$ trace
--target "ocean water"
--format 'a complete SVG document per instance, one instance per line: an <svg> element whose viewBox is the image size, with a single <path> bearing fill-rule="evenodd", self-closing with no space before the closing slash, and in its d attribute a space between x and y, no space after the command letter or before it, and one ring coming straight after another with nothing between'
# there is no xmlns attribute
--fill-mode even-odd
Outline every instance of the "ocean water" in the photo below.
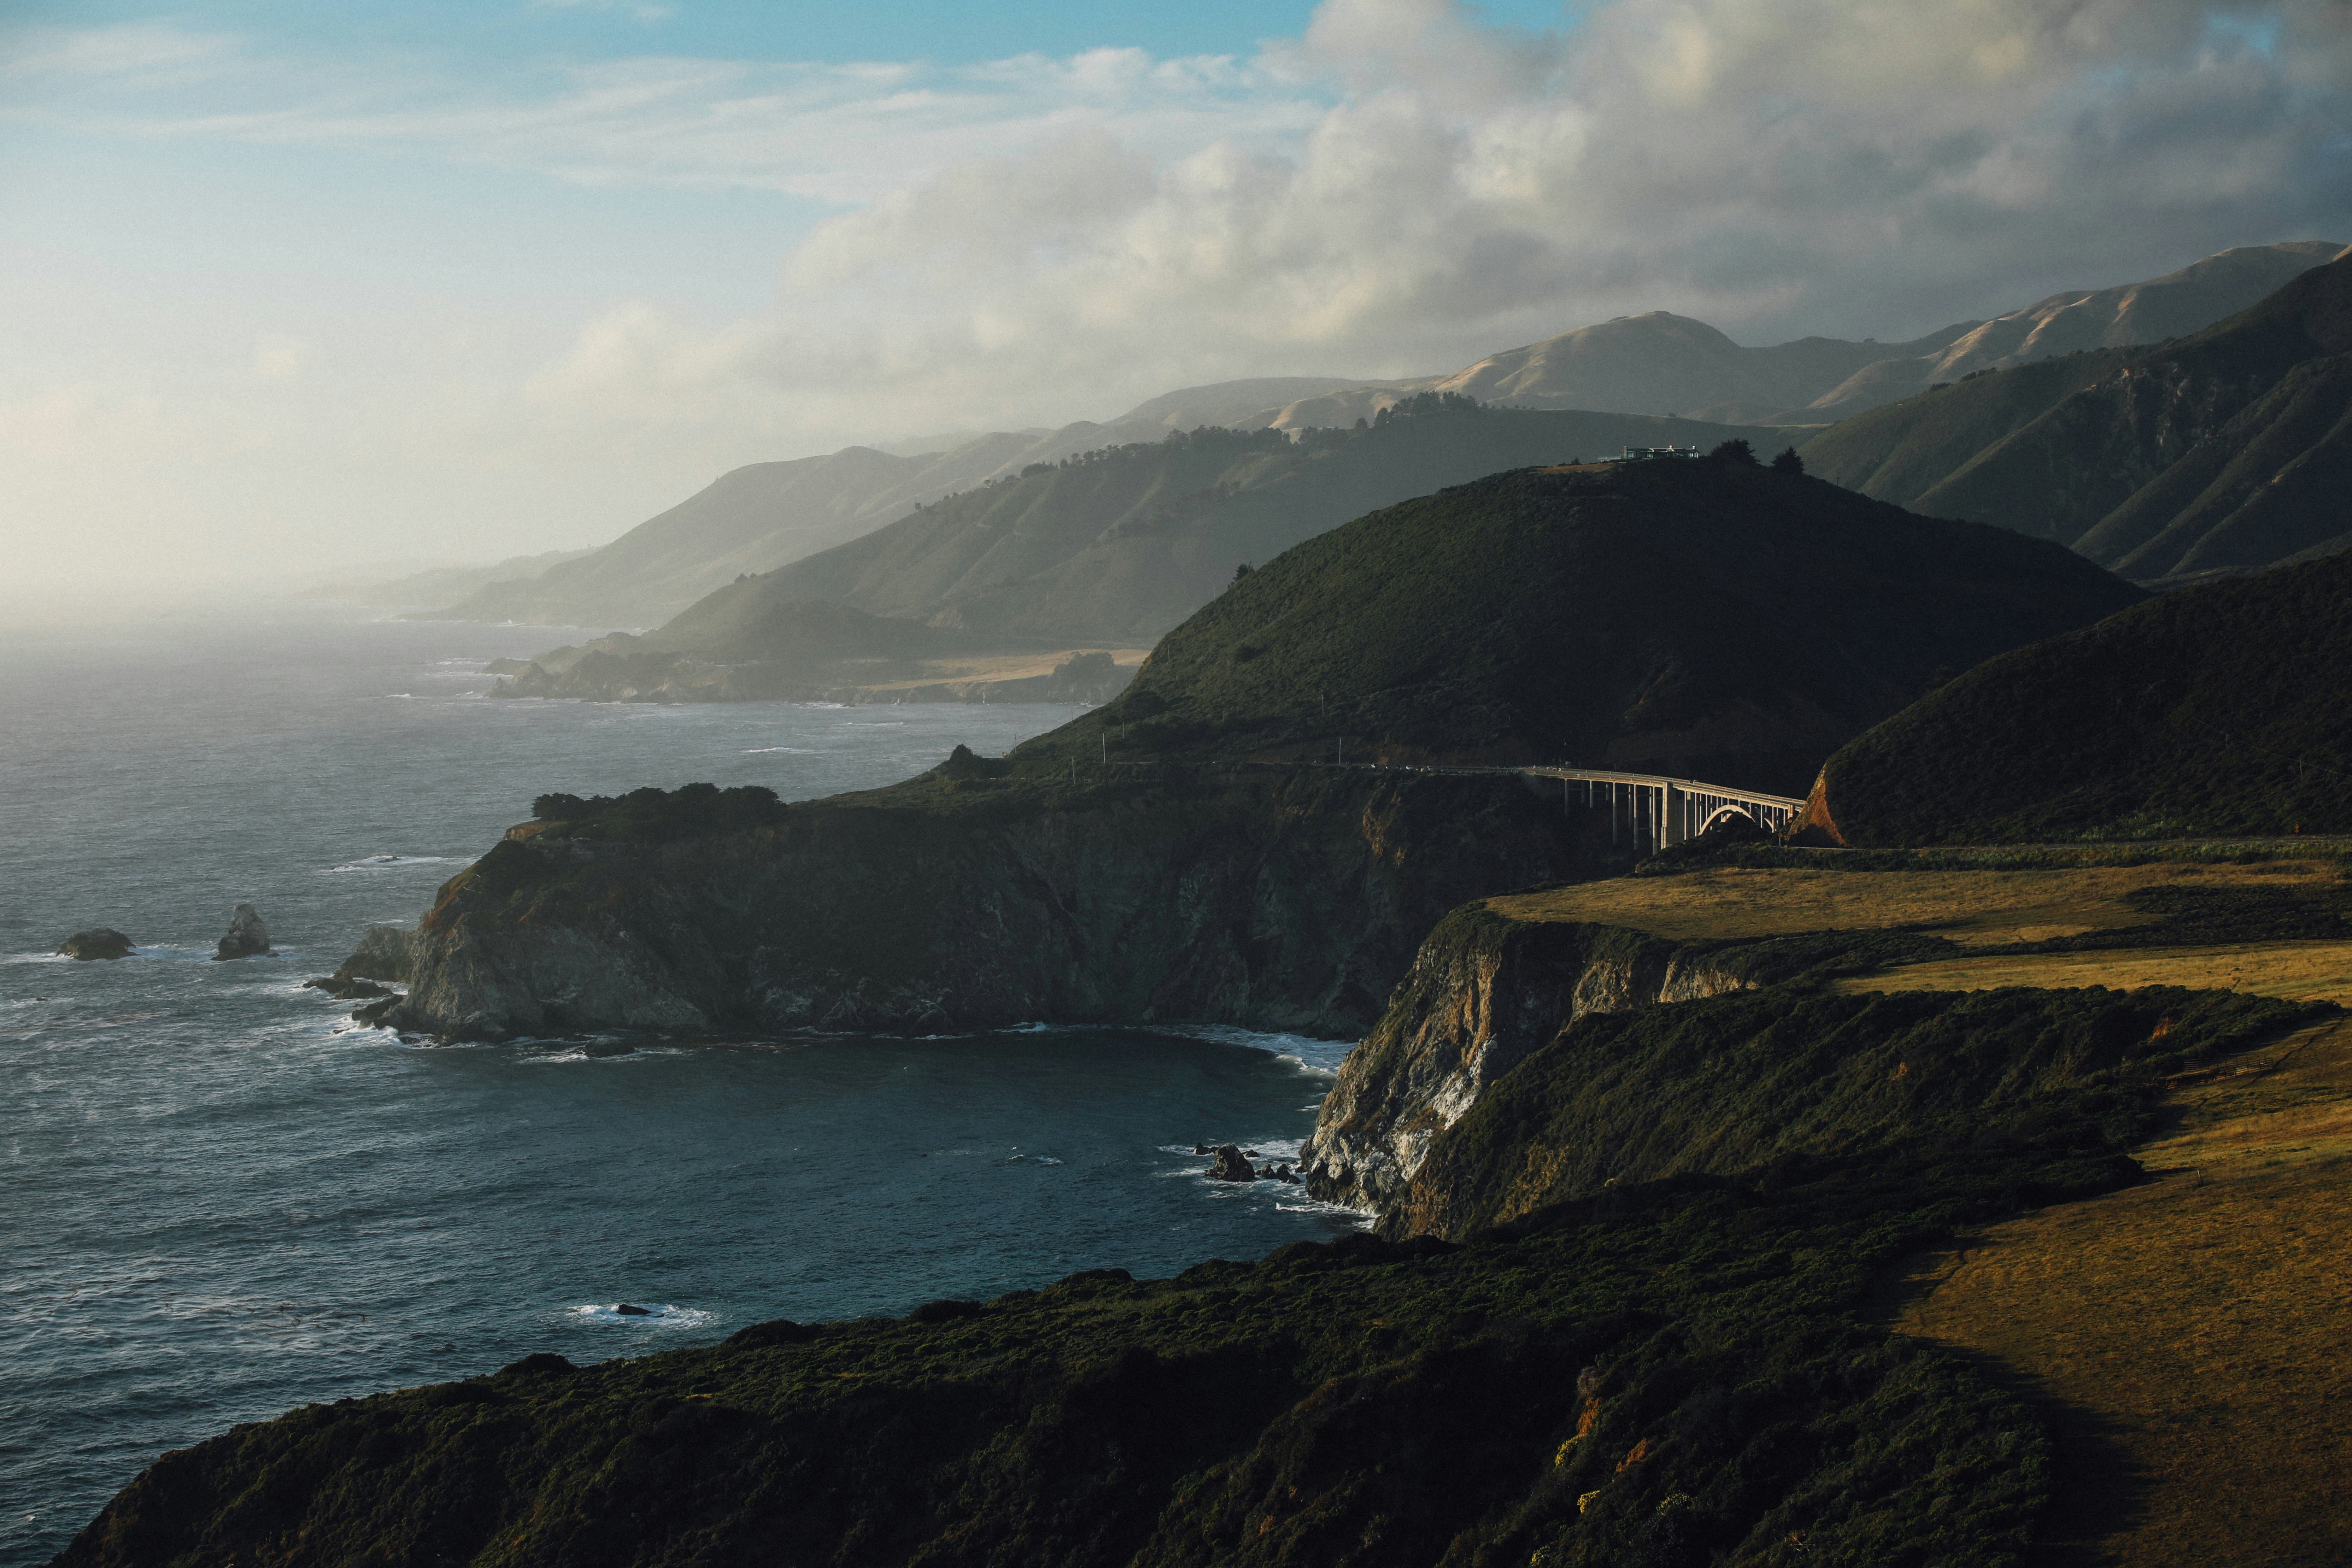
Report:
<svg viewBox="0 0 2352 1568"><path fill-rule="evenodd" d="M487 700L483 663L562 640L546 629L404 623L284 607L89 632L0 636L0 1566L44 1563L156 1454L305 1403L479 1373L542 1349L583 1362L717 1340L752 1321L895 1313L940 1296L982 1297L1100 1266L1148 1276L1350 1229L1357 1219L1272 1183L1236 1189L1206 1182L1196 1140L1295 1153L1345 1045L1225 1030L1029 1029L929 1039L794 1037L644 1044L634 1055L592 1059L559 1045L407 1047L299 983L331 970L371 921L409 921L541 792L612 793L646 784L763 784L797 799L908 777L962 742L993 753L1072 714L1036 705L623 707ZM237 901L259 907L278 953L225 964L208 956ZM67 933L103 923L131 934L138 951L117 963L53 957Z"/></svg>

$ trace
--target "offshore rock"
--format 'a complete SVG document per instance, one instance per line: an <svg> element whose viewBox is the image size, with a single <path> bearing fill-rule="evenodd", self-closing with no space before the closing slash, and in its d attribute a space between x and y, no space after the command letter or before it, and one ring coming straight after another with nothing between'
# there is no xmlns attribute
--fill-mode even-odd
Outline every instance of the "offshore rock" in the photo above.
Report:
<svg viewBox="0 0 2352 1568"><path fill-rule="evenodd" d="M1217 1147L1213 1152L1213 1162L1207 1173L1212 1180L1240 1183L1257 1180L1257 1175L1249 1160L1236 1145L1227 1143Z"/></svg>
<svg viewBox="0 0 2352 1568"><path fill-rule="evenodd" d="M266 954L271 951L270 935L253 904L241 903L236 906L228 931L218 942L215 957L217 962Z"/></svg>
<svg viewBox="0 0 2352 1568"><path fill-rule="evenodd" d="M118 960L128 956L134 947L131 940L125 934L110 928L99 927L77 932L68 937L57 952L62 955L82 961Z"/></svg>
<svg viewBox="0 0 2352 1568"><path fill-rule="evenodd" d="M730 1028L933 1032L1032 1022L1216 1021L1340 1037L1370 1026L1430 925L1465 899L1570 875L1577 853L1557 800L1505 777L1272 766L1140 767L1003 778L945 776L794 806L784 822L711 837L656 842L614 839L541 823L518 830L447 885L414 937L408 996L377 1017L386 1026L454 1041L621 1029L689 1034Z"/></svg>

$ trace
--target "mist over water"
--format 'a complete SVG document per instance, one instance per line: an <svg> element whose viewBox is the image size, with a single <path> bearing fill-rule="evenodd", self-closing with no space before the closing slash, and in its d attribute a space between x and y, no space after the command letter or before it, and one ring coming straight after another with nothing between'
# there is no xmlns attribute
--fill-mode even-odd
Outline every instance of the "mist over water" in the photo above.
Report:
<svg viewBox="0 0 2352 1568"><path fill-rule="evenodd" d="M0 1309L0 1565L43 1563L157 1454L301 1404L488 1371L538 1349L584 1362L719 1339L752 1321L898 1312L938 1296L985 1296L1096 1266L1162 1275L1210 1256L1244 1258L1355 1223L1283 1187L1214 1188L1188 1150L1204 1137L1292 1154L1345 1047L1231 1032L1041 1029L922 1040L810 1037L665 1045L597 1060L559 1044L422 1049L348 1024L349 1008L299 984L336 965L370 921L413 921L445 881L549 790L610 794L647 784L765 784L790 800L889 783L931 765L960 742L993 753L1071 716L1054 706L625 707L488 700L484 661L545 649L561 630L362 620L329 610L271 614L0 639L0 1177L7 1183ZM208 957L236 901L259 906L278 955L221 964ZM139 951L118 963L52 957L67 933L102 923L129 932Z"/></svg>

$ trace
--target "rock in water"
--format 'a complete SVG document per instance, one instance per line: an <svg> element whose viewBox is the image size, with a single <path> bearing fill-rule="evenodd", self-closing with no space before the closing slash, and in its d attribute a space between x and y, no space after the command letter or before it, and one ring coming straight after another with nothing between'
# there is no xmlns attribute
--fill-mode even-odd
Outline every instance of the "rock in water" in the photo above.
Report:
<svg viewBox="0 0 2352 1568"><path fill-rule="evenodd" d="M58 951L61 954L78 960L118 960L129 955L134 946L127 935L112 929L100 927L76 932L66 939Z"/></svg>
<svg viewBox="0 0 2352 1568"><path fill-rule="evenodd" d="M630 1303L620 1303L614 1310L617 1315L631 1316L653 1316L651 1309Z"/></svg>
<svg viewBox="0 0 2352 1568"><path fill-rule="evenodd" d="M1248 1182L1257 1179L1256 1173L1247 1158L1236 1145L1228 1143L1216 1147L1208 1174L1212 1180L1233 1182Z"/></svg>
<svg viewBox="0 0 2352 1568"><path fill-rule="evenodd" d="M268 953L270 950L270 939L268 930L253 905L246 902L236 906L228 931L219 941L215 956L216 960L229 960Z"/></svg>

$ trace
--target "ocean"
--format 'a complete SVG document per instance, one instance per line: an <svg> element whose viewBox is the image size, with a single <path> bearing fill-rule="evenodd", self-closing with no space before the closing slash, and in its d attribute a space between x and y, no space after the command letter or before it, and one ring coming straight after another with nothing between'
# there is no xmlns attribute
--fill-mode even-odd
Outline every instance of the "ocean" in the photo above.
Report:
<svg viewBox="0 0 2352 1568"><path fill-rule="evenodd" d="M45 1563L157 1454L303 1404L486 1372L538 1350L588 1362L719 1340L751 1322L895 1314L938 1297L980 1298L1104 1266L1147 1277L1353 1229L1359 1218L1271 1182L1237 1188L1206 1182L1196 1141L1295 1154L1346 1044L1222 1029L1025 1028L926 1039L809 1037L646 1042L633 1055L593 1059L560 1044L406 1047L300 983L335 968L369 922L415 921L436 889L549 790L611 794L645 784L762 784L794 800L910 777L961 742L993 754L1073 715L1048 706L618 706L489 700L486 661L544 650L562 630L376 619L328 606L276 605L230 616L173 616L101 630L0 633L0 1568ZM226 963L209 957L236 902L259 908L277 954ZM67 934L99 924L132 937L131 959L81 963L53 955Z"/></svg>

